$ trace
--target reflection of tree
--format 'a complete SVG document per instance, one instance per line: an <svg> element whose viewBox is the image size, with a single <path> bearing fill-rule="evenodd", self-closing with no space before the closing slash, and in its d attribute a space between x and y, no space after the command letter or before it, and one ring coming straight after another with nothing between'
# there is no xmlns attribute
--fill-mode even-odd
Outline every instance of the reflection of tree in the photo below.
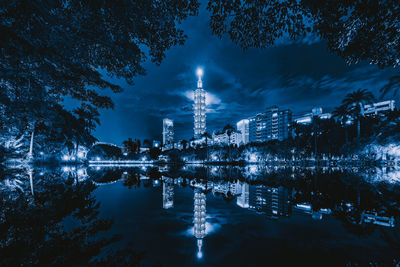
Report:
<svg viewBox="0 0 400 267"><path fill-rule="evenodd" d="M68 178L64 180L58 176L52 175L47 175L41 179L35 179L35 197L27 196L17 192L3 189L0 193L0 252L2 256L0 260L0 266L39 265L43 266L52 265L91 265L95 263L100 263L105 260L111 260L111 258L94 260L94 258L100 255L102 249L120 238L115 235L108 237L98 237L99 234L110 229L112 221L98 217L99 213L99 204L91 194L96 187L91 181L75 183L73 178ZM65 217L69 217L72 222L73 227L70 231L65 226ZM117 253L125 253L122 251Z"/></svg>
<svg viewBox="0 0 400 267"><path fill-rule="evenodd" d="M123 185L128 187L130 190L134 185L135 189L136 187L140 187L140 174L137 172L132 172L134 173L129 173L125 175L123 175Z"/></svg>
<svg viewBox="0 0 400 267"><path fill-rule="evenodd" d="M395 251L399 251L400 253L400 232L398 226L397 229L394 233L394 231L387 231L386 229L382 229L381 232L381 236ZM398 259L399 261L400 259L400 258Z"/></svg>

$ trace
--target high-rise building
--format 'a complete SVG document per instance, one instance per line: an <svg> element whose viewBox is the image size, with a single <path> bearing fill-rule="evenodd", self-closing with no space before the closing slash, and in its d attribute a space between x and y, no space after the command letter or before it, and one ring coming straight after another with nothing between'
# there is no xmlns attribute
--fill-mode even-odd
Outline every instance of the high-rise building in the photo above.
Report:
<svg viewBox="0 0 400 267"><path fill-rule="evenodd" d="M172 120L167 118L163 119L163 146L165 147L169 146L173 147L174 139L174 125Z"/></svg>
<svg viewBox="0 0 400 267"><path fill-rule="evenodd" d="M237 123L237 131L241 133L241 141L240 143L244 145L248 143L249 143L249 120L247 119L243 119L238 122Z"/></svg>
<svg viewBox="0 0 400 267"><path fill-rule="evenodd" d="M203 88L202 82L203 70L198 68L196 73L198 77L197 88L194 92L194 106L193 104L194 111L194 137L196 138L200 138L202 134L206 131L206 93L204 89Z"/></svg>
<svg viewBox="0 0 400 267"><path fill-rule="evenodd" d="M281 141L287 139L289 136L289 127L291 123L292 119L292 112L288 109L284 110L280 110L277 106L273 106L268 108L265 113L260 113L253 117L249 119L249 142L264 142L272 140L277 140Z"/></svg>

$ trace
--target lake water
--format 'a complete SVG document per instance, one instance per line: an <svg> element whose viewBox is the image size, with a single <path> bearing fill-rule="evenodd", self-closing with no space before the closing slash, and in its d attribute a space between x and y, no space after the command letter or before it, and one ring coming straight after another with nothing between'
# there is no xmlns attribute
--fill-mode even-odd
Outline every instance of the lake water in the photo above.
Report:
<svg viewBox="0 0 400 267"><path fill-rule="evenodd" d="M394 170L380 169L304 169L252 166L243 167L212 167L188 166L177 168L144 166L138 167L90 167L86 168L66 167L55 170L38 169L33 171L31 187L28 176L18 176L21 183L7 182L12 185L2 190L1 243L1 265L96 264L94 260L110 256L106 263L120 265L125 261L133 265L139 258L142 265L181 266L199 266L314 265L335 266L377 263L395 265L400 259L400 233L398 224L400 207L400 183L396 181L397 174Z"/></svg>

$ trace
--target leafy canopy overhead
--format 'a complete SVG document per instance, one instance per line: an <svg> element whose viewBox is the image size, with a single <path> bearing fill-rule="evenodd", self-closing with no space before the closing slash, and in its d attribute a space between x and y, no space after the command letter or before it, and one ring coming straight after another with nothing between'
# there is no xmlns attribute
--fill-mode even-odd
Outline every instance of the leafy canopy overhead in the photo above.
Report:
<svg viewBox="0 0 400 267"><path fill-rule="evenodd" d="M128 1L122 0L104 1L54 0L10 0L0 2L0 88L11 92L17 88L46 88L49 95L59 100L68 95L80 101L85 101L99 108L110 108L114 105L109 97L100 95L94 88L110 89L114 92L122 91L120 87L107 81L99 72L103 70L111 77L122 78L131 83L136 75L146 73L142 65L148 55L153 62L159 64L165 56L165 51L175 45L183 45L185 38L183 31L177 28L177 24L188 16L197 14L198 4L196 0L167 0L163 1L151 0Z"/></svg>
<svg viewBox="0 0 400 267"><path fill-rule="evenodd" d="M221 37L226 33L236 43L245 49L250 47L263 48L273 45L279 38L286 37L297 39L305 36L309 32L319 37L327 42L329 50L344 58L346 62L350 64L365 60L380 67L395 66L400 65L400 14L400 6L398 1L373 1L361 0L357 1L341 0L330 1L312 0L273 0L267 1L209 0L207 9L211 12L210 25L214 33Z"/></svg>

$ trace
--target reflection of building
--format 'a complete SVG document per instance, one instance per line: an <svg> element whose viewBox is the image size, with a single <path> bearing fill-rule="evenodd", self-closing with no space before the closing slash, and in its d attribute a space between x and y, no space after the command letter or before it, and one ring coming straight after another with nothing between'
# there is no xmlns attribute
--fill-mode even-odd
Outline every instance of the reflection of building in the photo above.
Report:
<svg viewBox="0 0 400 267"><path fill-rule="evenodd" d="M266 202L266 193L267 187L264 185L251 185L249 189L249 209L256 211L258 213L263 213L265 212Z"/></svg>
<svg viewBox="0 0 400 267"><path fill-rule="evenodd" d="M241 139L240 144L246 145L245 144L249 143L249 121L248 119L244 119L237 122L237 130L240 134L241 132Z"/></svg>
<svg viewBox="0 0 400 267"><path fill-rule="evenodd" d="M228 196L228 193L229 191L232 196L238 195L241 193L240 190L240 186L239 182L235 183L227 182L224 181L220 182L212 183L210 186L212 189L213 194L218 193Z"/></svg>
<svg viewBox="0 0 400 267"><path fill-rule="evenodd" d="M315 107L317 108L313 108L311 113L307 113L297 117L297 118L294 119L295 122L299 124L311 124L312 120L313 117L316 116L321 119L330 119L332 115L330 114L332 113L323 113L322 111L322 107Z"/></svg>
<svg viewBox="0 0 400 267"><path fill-rule="evenodd" d="M266 142L272 140L279 140L281 141L289 137L289 127L292 120L292 114L290 110L280 110L277 106L269 107L265 113L261 113L249 119L249 142Z"/></svg>
<svg viewBox="0 0 400 267"><path fill-rule="evenodd" d="M164 148L173 148L174 136L174 128L173 121L167 118L166 118L164 119L163 120L163 144Z"/></svg>
<svg viewBox="0 0 400 267"><path fill-rule="evenodd" d="M393 217L380 216L376 213L378 212L363 211L361 215L360 224L370 223L382 226L389 227L393 227L395 226L394 219Z"/></svg>
<svg viewBox="0 0 400 267"><path fill-rule="evenodd" d="M202 87L202 79L201 79L203 74L201 69L200 68L197 72L198 78L197 88L194 92L194 137L196 138L200 138L202 134L206 131L206 93L204 89Z"/></svg>
<svg viewBox="0 0 400 267"><path fill-rule="evenodd" d="M206 233L206 195L199 188L195 188L194 193L194 236L196 237L197 241L198 252L197 253L197 257L200 258L202 257L202 252L203 238L205 237Z"/></svg>
<svg viewBox="0 0 400 267"><path fill-rule="evenodd" d="M290 208L288 198L288 190L282 186L277 188L272 187L268 187L267 189L266 196L266 213L269 218L273 219L277 219L282 216L289 216Z"/></svg>
<svg viewBox="0 0 400 267"><path fill-rule="evenodd" d="M213 144L218 145L222 145L235 144L239 146L240 143L242 139L242 137L241 133L234 131L230 134L230 136L226 133L228 132L218 133L213 133L212 138Z"/></svg>
<svg viewBox="0 0 400 267"><path fill-rule="evenodd" d="M331 213L331 210L326 208L322 208L318 210L313 210L312 207L311 203L299 203L295 205L294 204L293 208L296 213L307 214L311 215L313 219L317 220L321 220L323 216L323 214L327 215Z"/></svg>
<svg viewBox="0 0 400 267"><path fill-rule="evenodd" d="M249 208L249 185L246 183L242 183L239 190L237 190L241 193L237 198L237 205L240 207L245 208Z"/></svg>
<svg viewBox="0 0 400 267"><path fill-rule="evenodd" d="M368 104L364 106L364 109L365 115L376 115L389 111L393 111L395 108L395 101L393 100L386 100L388 101L377 102L379 103Z"/></svg>
<svg viewBox="0 0 400 267"><path fill-rule="evenodd" d="M283 216L290 216L290 207L288 197L288 190L282 186L277 188L264 185L255 185L242 184L242 195L238 197L237 202L238 206L256 211L258 213L266 214L268 218L273 219L277 219Z"/></svg>
<svg viewBox="0 0 400 267"><path fill-rule="evenodd" d="M173 181L171 178L163 177L163 208L166 209L173 208L174 206L174 186Z"/></svg>

